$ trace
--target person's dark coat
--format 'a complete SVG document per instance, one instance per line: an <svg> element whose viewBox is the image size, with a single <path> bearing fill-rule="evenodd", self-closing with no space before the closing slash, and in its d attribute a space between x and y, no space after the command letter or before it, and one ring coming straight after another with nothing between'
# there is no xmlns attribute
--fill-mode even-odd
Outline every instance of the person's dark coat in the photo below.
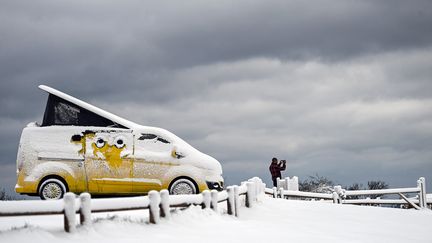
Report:
<svg viewBox="0 0 432 243"><path fill-rule="evenodd" d="M272 162L269 168L270 172L272 176L273 185L276 186L276 182L277 178L281 178L281 171L282 171L286 169L286 163L281 163L283 162L278 163L276 162Z"/></svg>

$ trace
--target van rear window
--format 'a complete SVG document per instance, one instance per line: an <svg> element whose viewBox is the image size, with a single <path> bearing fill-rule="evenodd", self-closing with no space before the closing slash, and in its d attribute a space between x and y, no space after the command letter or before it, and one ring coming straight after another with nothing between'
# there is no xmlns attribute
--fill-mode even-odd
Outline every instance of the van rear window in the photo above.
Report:
<svg viewBox="0 0 432 243"><path fill-rule="evenodd" d="M110 120L85 109L54 95L50 94L47 103L43 120L42 126L63 125L86 126L108 127L127 128Z"/></svg>
<svg viewBox="0 0 432 243"><path fill-rule="evenodd" d="M59 102L55 104L54 109L54 123L60 125L78 125L80 109L77 108L61 102Z"/></svg>

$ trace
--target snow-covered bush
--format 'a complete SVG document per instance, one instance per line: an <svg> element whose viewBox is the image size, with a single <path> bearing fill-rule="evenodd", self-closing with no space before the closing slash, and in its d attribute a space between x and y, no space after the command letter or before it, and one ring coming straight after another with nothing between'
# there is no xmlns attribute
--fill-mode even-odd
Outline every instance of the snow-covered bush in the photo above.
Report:
<svg viewBox="0 0 432 243"><path fill-rule="evenodd" d="M1 201L10 200L14 200L14 197L9 195L6 193L5 189L0 186L0 199Z"/></svg>
<svg viewBox="0 0 432 243"><path fill-rule="evenodd" d="M335 183L331 180L323 176L318 176L320 175L316 174L313 176L309 176L309 178L305 180L301 181L300 179L299 184L299 190L302 191L308 192L325 193L331 193L335 190L333 188Z"/></svg>

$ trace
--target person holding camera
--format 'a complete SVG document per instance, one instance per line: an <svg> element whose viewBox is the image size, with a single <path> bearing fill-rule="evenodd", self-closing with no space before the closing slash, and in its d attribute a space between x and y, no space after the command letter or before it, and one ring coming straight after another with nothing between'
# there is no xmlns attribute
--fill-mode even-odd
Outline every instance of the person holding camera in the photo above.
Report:
<svg viewBox="0 0 432 243"><path fill-rule="evenodd" d="M286 168L286 160L281 160L278 164L278 160L277 158L273 158L270 166L269 169L272 177L273 185L275 188L277 185L277 178L281 178L281 171L284 171Z"/></svg>

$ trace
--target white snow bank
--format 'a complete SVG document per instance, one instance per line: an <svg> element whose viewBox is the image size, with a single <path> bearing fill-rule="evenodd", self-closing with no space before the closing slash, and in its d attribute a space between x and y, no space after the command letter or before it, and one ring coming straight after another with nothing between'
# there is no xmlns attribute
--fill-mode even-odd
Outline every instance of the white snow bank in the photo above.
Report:
<svg viewBox="0 0 432 243"><path fill-rule="evenodd" d="M76 234L68 234L63 232L62 216L51 216L0 218L0 242L61 242L101 242L105 243L116 242L172 242L181 243L204 242L208 243L233 242L329 242L404 242L432 242L432 212L428 210L421 211L333 204L328 204L319 202L293 201L264 197L260 203L256 204L250 209L241 207L240 218L218 214L210 210L203 210L198 206L192 207L186 210L176 210L171 219L162 219L159 225L148 225L148 210L141 210L115 213L110 213L111 217L106 214L92 214L94 222L92 228L78 227ZM19 226L23 228L11 229L14 226ZM219 204L220 208L225 204Z"/></svg>
<svg viewBox="0 0 432 243"><path fill-rule="evenodd" d="M62 212L64 205L63 200L42 201L44 202L42 204L40 200L25 200L21 201L0 201L0 207L2 212L10 214L17 213L36 213L57 212ZM2 218L0 218L1 223Z"/></svg>
<svg viewBox="0 0 432 243"><path fill-rule="evenodd" d="M200 204L203 202L203 198L202 194L197 194L193 195L186 195L188 196L182 195L170 195L169 198L169 204L172 205L178 205L182 204L186 202L188 204Z"/></svg>
<svg viewBox="0 0 432 243"><path fill-rule="evenodd" d="M116 198L111 198L92 200L91 203L91 207L92 211L114 210L122 209L124 208L128 208L135 209L149 206L149 198L145 196L138 196L140 197Z"/></svg>

